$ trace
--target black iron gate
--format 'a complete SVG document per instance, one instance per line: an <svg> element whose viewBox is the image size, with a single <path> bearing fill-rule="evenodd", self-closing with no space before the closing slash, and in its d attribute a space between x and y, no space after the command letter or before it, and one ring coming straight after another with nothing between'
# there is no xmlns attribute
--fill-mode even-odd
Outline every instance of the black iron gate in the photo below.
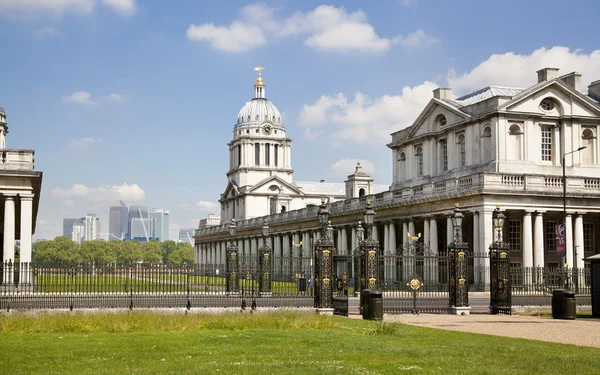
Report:
<svg viewBox="0 0 600 375"><path fill-rule="evenodd" d="M353 255L333 255L333 265L334 285L332 306L334 310L334 314L337 315L348 316L348 299L349 293L353 294L355 289L353 275Z"/></svg>
<svg viewBox="0 0 600 375"><path fill-rule="evenodd" d="M397 248L396 254L387 254L380 258L380 270L384 295L384 312L389 314L406 313L448 313L450 309L449 304L449 263L450 259L448 256L435 254L428 246L420 242L412 241Z"/></svg>
<svg viewBox="0 0 600 375"><path fill-rule="evenodd" d="M496 241L490 248L490 262L491 270L490 293L490 309L492 314L512 314L511 274L510 263L510 252L506 243Z"/></svg>

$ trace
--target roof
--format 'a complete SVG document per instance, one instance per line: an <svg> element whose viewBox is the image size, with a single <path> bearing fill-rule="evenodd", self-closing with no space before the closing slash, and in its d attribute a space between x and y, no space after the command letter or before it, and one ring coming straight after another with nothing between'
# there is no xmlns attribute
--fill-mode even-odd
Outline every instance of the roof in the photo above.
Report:
<svg viewBox="0 0 600 375"><path fill-rule="evenodd" d="M518 94L525 89L520 88L516 88L499 86L489 86L484 88L468 94L459 98L454 101L463 106L471 105L488 99L494 97L499 96L503 96L512 97Z"/></svg>
<svg viewBox="0 0 600 375"><path fill-rule="evenodd" d="M346 192L346 187L345 183L316 182L296 182L292 183L306 194L317 195L317 194L330 195L340 195L345 196ZM373 194L377 194L382 192L389 191L389 185L373 184Z"/></svg>
<svg viewBox="0 0 600 375"><path fill-rule="evenodd" d="M238 112L237 123L248 123L268 121L278 124L283 124L280 112L273 103L262 98L256 98L251 101L246 103L243 108Z"/></svg>

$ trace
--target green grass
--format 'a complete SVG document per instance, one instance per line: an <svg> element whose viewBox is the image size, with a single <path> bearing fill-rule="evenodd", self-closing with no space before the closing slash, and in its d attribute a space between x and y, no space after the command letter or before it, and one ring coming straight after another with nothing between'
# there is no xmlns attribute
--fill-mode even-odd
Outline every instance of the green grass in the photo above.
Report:
<svg viewBox="0 0 600 375"><path fill-rule="evenodd" d="M231 374L397 374L406 371L425 374L566 374L589 374L597 372L600 365L600 349L457 332L379 322L374 322L293 312L208 315L159 314L133 312L129 313L99 314L30 315L16 314L0 317L0 374L141 374Z"/></svg>

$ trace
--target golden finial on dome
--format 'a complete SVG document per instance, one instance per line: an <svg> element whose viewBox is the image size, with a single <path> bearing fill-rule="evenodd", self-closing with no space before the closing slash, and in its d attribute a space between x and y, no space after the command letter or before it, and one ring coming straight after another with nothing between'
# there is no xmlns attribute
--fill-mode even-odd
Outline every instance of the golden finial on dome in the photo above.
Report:
<svg viewBox="0 0 600 375"><path fill-rule="evenodd" d="M262 76L260 72L266 68L263 67L259 64L258 66L254 67L254 71L256 71L258 72L258 76L256 81L256 85L263 85Z"/></svg>

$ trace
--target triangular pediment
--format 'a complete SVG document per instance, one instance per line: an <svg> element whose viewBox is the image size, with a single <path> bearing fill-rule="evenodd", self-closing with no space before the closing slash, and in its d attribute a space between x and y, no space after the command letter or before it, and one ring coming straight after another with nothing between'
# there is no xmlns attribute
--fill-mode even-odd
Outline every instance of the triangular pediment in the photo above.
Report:
<svg viewBox="0 0 600 375"><path fill-rule="evenodd" d="M259 182L248 190L248 194L268 194L293 195L304 195L304 193L296 187L277 176L272 176Z"/></svg>
<svg viewBox="0 0 600 375"><path fill-rule="evenodd" d="M456 106L444 100L433 98L424 109L415 121L411 126L411 129L407 137L408 139L417 137L424 134L433 133L441 131L445 128L464 121L470 118L471 116L461 110ZM446 121L439 121L443 119Z"/></svg>
<svg viewBox="0 0 600 375"><path fill-rule="evenodd" d="M594 102L589 98L563 82L559 79L536 85L529 89L524 91L497 109L501 111L520 113L535 113L544 116L563 116L588 117L595 117L600 116L600 108L598 104ZM542 101L550 99L555 108L550 109L542 105Z"/></svg>
<svg viewBox="0 0 600 375"><path fill-rule="evenodd" d="M239 195L239 187L232 182L232 180L229 180L225 189L224 193L221 194L221 199L226 199Z"/></svg>

